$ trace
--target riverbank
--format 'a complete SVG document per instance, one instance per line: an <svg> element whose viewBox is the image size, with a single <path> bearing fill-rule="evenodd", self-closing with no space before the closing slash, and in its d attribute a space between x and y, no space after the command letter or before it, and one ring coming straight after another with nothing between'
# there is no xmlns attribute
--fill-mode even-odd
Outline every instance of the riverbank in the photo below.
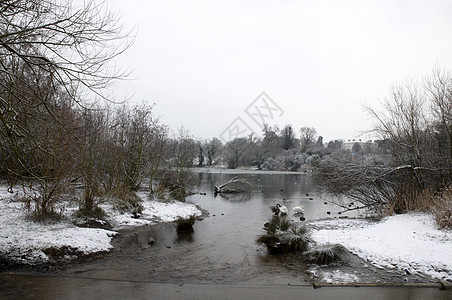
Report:
<svg viewBox="0 0 452 300"><path fill-rule="evenodd" d="M339 243L368 263L380 269L392 270L401 274L422 276L429 280L435 280L452 282L452 230L439 230L432 215L425 213L409 213L407 214L389 216L378 222L361 219L337 219L314 221L309 223L313 238L318 244L332 243ZM315 267L311 267L311 272L317 280L328 283L345 283L360 282L359 278L353 273L347 273Z"/></svg>
<svg viewBox="0 0 452 300"><path fill-rule="evenodd" d="M143 210L139 218L134 217L131 213L121 213L113 208L113 204L107 202L100 205L107 215L105 220L88 220L76 218L75 213L78 207L76 203L66 203L62 209L62 221L35 222L29 219L26 214L27 210L20 193L12 194L8 193L3 185L0 189L0 263L4 269L6 264L14 266L27 265L31 266L59 262L69 262L77 259L81 256L86 256L110 251L113 247L112 240L121 228L133 226L151 225L164 222L173 222L179 217L186 218L192 215L199 216L203 213L196 205L179 202L170 202L166 203L150 200L144 192L139 192L138 196L143 200ZM90 222L97 223L93 226Z"/></svg>

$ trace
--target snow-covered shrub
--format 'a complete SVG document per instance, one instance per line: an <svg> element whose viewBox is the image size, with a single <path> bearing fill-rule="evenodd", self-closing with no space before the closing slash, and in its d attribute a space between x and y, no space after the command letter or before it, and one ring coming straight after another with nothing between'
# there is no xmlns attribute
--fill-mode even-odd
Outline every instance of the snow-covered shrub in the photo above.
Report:
<svg viewBox="0 0 452 300"><path fill-rule="evenodd" d="M269 157L262 163L261 168L264 170L271 170L269 171L277 170L278 168L277 162L274 158L270 157Z"/></svg>
<svg viewBox="0 0 452 300"><path fill-rule="evenodd" d="M308 228L305 226L298 226L285 217L275 216L266 225L266 234L260 235L256 241L259 244L264 244L269 252L269 253L274 254L294 253L306 251L312 242Z"/></svg>
<svg viewBox="0 0 452 300"><path fill-rule="evenodd" d="M311 164L317 164L319 163L321 159L319 155L318 154L314 154L312 155L307 157L306 159L306 163Z"/></svg>
<svg viewBox="0 0 452 300"><path fill-rule="evenodd" d="M285 150L274 158L270 157L265 160L261 165L262 169L269 170L286 170L297 171L305 162L306 154L302 153L295 149Z"/></svg>

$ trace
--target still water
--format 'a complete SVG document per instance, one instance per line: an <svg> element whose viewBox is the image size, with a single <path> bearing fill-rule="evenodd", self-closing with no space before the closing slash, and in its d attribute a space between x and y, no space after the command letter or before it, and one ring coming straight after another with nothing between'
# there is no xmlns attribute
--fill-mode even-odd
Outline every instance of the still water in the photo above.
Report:
<svg viewBox="0 0 452 300"><path fill-rule="evenodd" d="M289 256L284 258L267 255L265 248L256 244L256 238L264 233L263 224L271 218L272 214L270 207L277 203L284 204L289 208L289 217L292 213L292 206L304 205L306 220L338 216L339 208L331 203L331 199L320 195L320 189L314 186L311 177L305 174L276 172L256 173L235 171L231 172L226 171L214 173L200 172L196 173L197 183L194 188L198 193L187 198L187 202L195 204L208 212L207 217L195 223L193 234L177 234L174 224L164 224L157 226L146 226L123 232L116 242L118 250L100 260L71 267L59 273L69 276L78 276L116 280L130 280L172 283L235 284L260 284L265 285L306 284L305 266L299 257ZM253 188L249 193L221 195L214 196L213 186L227 181L236 176L250 182ZM151 236L157 242L151 247L146 243Z"/></svg>

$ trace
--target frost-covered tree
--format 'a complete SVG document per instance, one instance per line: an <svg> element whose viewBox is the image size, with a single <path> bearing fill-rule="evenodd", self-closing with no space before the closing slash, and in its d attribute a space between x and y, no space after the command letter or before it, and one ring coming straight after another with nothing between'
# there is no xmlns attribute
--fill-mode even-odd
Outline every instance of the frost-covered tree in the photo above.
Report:
<svg viewBox="0 0 452 300"><path fill-rule="evenodd" d="M300 136L300 141L303 153L304 152L311 146L311 145L315 143L315 140L317 135L317 131L315 128L311 127L302 127L300 130L301 135Z"/></svg>

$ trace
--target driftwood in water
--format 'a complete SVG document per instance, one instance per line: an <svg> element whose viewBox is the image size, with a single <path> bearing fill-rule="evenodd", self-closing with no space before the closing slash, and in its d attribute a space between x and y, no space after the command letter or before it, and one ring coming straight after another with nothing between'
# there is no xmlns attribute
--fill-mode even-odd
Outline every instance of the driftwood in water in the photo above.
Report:
<svg viewBox="0 0 452 300"><path fill-rule="evenodd" d="M250 191L251 187L251 185L248 181L235 177L233 178L227 182L219 186L215 186L213 191L217 194L218 193L237 193L246 192Z"/></svg>

